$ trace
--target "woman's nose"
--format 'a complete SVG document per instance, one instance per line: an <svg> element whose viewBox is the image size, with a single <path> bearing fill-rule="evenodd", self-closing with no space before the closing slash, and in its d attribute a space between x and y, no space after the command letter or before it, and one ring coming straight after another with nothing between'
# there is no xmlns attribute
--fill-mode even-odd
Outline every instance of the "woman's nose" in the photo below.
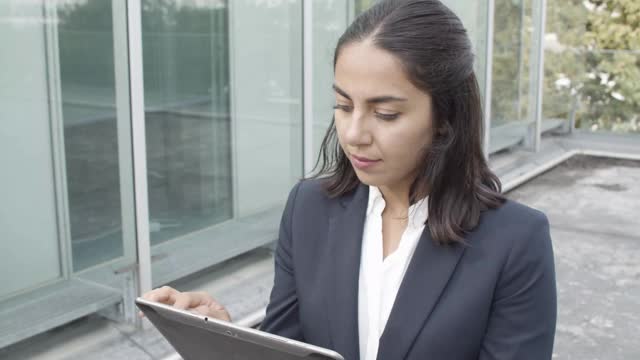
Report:
<svg viewBox="0 0 640 360"><path fill-rule="evenodd" d="M351 114L351 118L345 130L345 142L352 146L357 146L366 145L370 144L372 138L365 115L362 112L354 111Z"/></svg>

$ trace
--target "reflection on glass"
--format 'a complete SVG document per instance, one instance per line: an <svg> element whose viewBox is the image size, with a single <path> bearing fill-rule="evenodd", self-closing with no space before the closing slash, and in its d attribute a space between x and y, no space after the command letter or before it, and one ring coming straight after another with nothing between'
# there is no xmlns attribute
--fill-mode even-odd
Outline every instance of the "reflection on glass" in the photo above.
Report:
<svg viewBox="0 0 640 360"><path fill-rule="evenodd" d="M488 21L488 0L473 1L461 0L443 0L442 2L447 6L459 17L466 29L470 38L475 56L474 70L483 96L484 96L486 77L487 43Z"/></svg>
<svg viewBox="0 0 640 360"><path fill-rule="evenodd" d="M68 200L74 272L123 256L121 209L119 172L117 121L115 97L114 46L112 8L111 1L93 0L62 2L58 6L58 45L60 73L60 84L64 130L65 156Z"/></svg>
<svg viewBox="0 0 640 360"><path fill-rule="evenodd" d="M532 56L536 54L533 44L532 38L535 34L532 5L532 1L518 0L495 0L494 36L493 41L492 93L491 116L490 153L520 145L531 145L527 141L532 139L533 123L535 101L533 97L537 93L534 88L536 84L529 80L537 77L537 67L532 62Z"/></svg>
<svg viewBox="0 0 640 360"><path fill-rule="evenodd" d="M333 116L333 106L336 100L332 90L333 78L333 57L338 38L344 31L348 25L349 1L343 0L329 2L321 1L313 2L313 98L313 133L314 161L316 160L322 141ZM362 7L367 6L369 1L358 1L358 6ZM361 8L361 12L367 8Z"/></svg>
<svg viewBox="0 0 640 360"><path fill-rule="evenodd" d="M294 182L301 174L302 155L301 60L301 2L283 1L279 2L241 1L235 2L161 1L143 1L142 13L145 105L151 242L155 245L213 226L224 221L253 215L281 205Z"/></svg>
<svg viewBox="0 0 640 360"><path fill-rule="evenodd" d="M145 103L151 242L155 244L198 229L229 219L233 213L231 182L229 79L227 7L222 1L201 5L194 2L170 2L144 1L142 14Z"/></svg>
<svg viewBox="0 0 640 360"><path fill-rule="evenodd" d="M243 217L264 212L271 212L283 204L290 189L302 174L302 1L230 1L230 29L231 87L233 142L234 170L234 216ZM277 228L277 220L273 225Z"/></svg>
<svg viewBox="0 0 640 360"><path fill-rule="evenodd" d="M528 48L525 47L525 36L529 37L531 33L525 33L525 11L523 0L495 0L495 17L493 59L492 108L492 127L497 127L508 123L522 120L527 108L526 98L528 74L524 67L529 55Z"/></svg>
<svg viewBox="0 0 640 360"><path fill-rule="evenodd" d="M587 37L585 33L590 12L583 2L559 2L553 1L547 3L545 38L545 71L543 103L543 113L544 119L569 119L573 112L592 111L579 105L579 95L584 84L589 81L586 61L588 53L575 51L585 46ZM595 80L599 83L601 79L597 78ZM603 90L610 90L603 86Z"/></svg>
<svg viewBox="0 0 640 360"><path fill-rule="evenodd" d="M379 0L356 0L355 3L355 11L356 15L357 15L363 12L373 5L374 3L378 1Z"/></svg>

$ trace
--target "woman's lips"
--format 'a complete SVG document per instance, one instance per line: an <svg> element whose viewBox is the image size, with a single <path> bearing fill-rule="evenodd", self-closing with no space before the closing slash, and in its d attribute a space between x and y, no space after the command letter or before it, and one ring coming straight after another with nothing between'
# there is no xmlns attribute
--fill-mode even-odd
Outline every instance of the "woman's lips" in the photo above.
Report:
<svg viewBox="0 0 640 360"><path fill-rule="evenodd" d="M353 166L361 170L364 170L369 168L381 161L379 160L372 160L364 157L360 157L355 155L350 155L350 158Z"/></svg>

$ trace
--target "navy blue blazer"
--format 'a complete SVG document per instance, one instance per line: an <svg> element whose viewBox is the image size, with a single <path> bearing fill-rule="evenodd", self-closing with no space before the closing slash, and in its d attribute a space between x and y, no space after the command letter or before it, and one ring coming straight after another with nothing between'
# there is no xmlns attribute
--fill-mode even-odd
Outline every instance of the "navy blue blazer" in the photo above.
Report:
<svg viewBox="0 0 640 360"><path fill-rule="evenodd" d="M508 201L500 208L484 212L477 227L465 237L470 246L440 246L435 243L426 226L402 282L380 341L378 359L487 360L544 360L552 357L557 311L554 259L547 218L543 213L512 201ZM290 193L282 218L275 256L275 281L261 330L338 351L347 360L359 359L358 312L358 285L361 245L368 198L368 186L361 184L352 192L339 198L330 199L323 190L320 180L304 180L296 185Z"/></svg>

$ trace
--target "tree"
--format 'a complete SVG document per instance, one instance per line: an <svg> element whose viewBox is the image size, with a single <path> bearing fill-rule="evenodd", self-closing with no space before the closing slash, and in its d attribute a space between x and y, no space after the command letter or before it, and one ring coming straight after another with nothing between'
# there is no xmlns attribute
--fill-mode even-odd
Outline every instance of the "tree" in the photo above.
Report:
<svg viewBox="0 0 640 360"><path fill-rule="evenodd" d="M547 39L557 39L556 47L547 46L545 72L545 94L544 103L546 117L567 117L574 102L580 106L576 115L577 126L594 130L602 129L627 132L632 131L640 132L639 120L640 114L640 3L636 0L553 0L549 2L547 28Z"/></svg>
<svg viewBox="0 0 640 360"><path fill-rule="evenodd" d="M584 86L581 93L592 111L592 116L589 120L593 128L604 128L625 131L640 131L639 123L640 111L640 3L636 0L601 0L588 2L587 6L590 11L584 39L584 46L589 50L585 59L587 70Z"/></svg>

